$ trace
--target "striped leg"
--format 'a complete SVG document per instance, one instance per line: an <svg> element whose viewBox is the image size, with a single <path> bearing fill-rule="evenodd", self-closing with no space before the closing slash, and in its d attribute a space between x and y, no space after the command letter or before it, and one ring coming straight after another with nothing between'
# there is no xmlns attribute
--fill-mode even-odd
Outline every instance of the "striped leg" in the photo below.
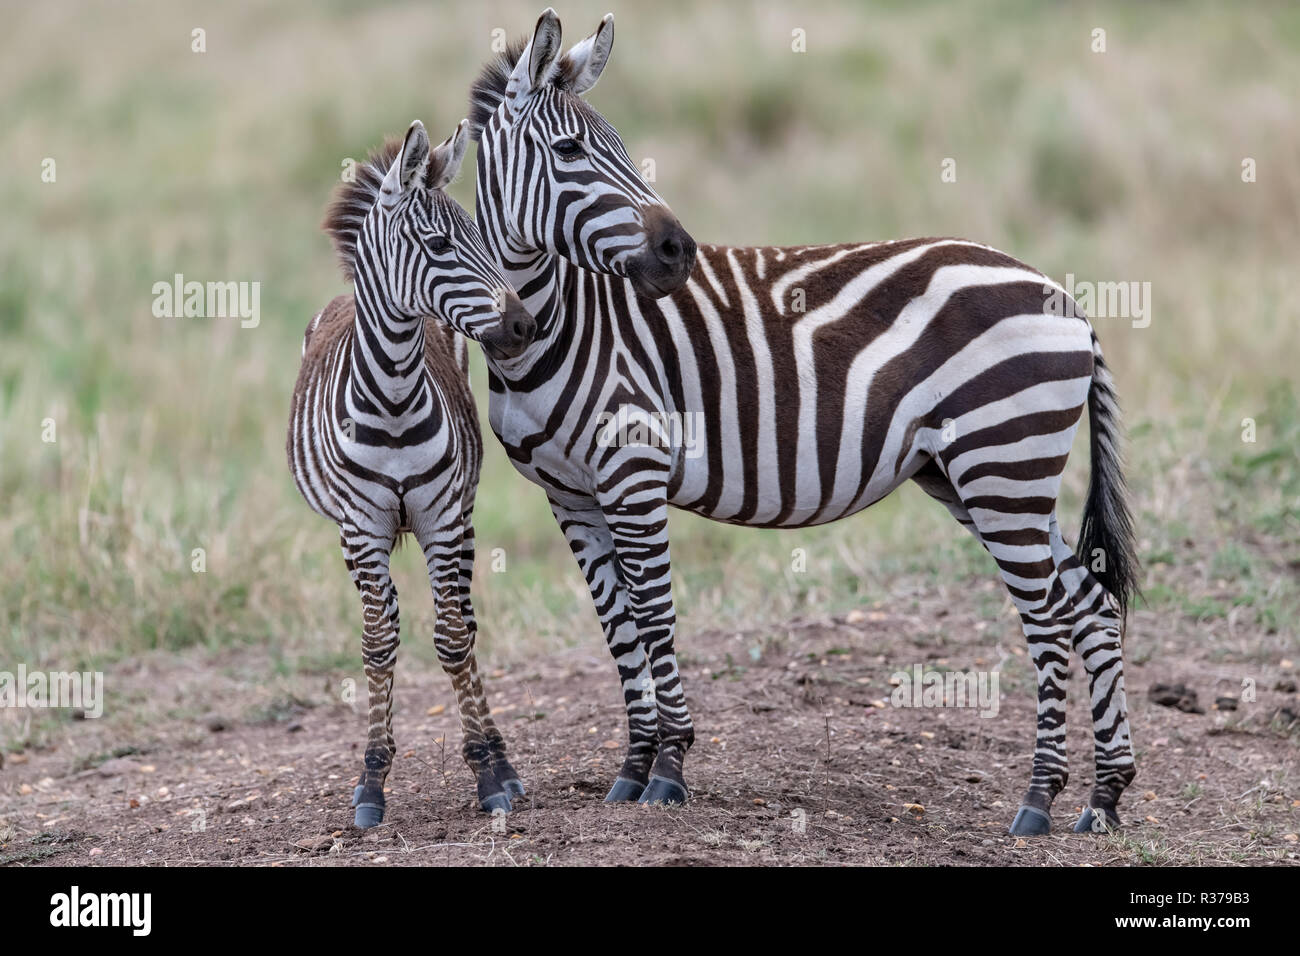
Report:
<svg viewBox="0 0 1300 956"><path fill-rule="evenodd" d="M655 489L643 484L636 487L636 493L623 493L604 508L605 518L613 541L618 575L624 583L642 647L648 658L653 685L643 685L642 699L650 697L657 711L658 749L646 788L638 800L643 803L684 803L688 795L683 774L683 758L694 740L694 727L687 708L674 647L675 613L671 590L671 572L667 520L666 491L662 487Z"/></svg>
<svg viewBox="0 0 1300 956"><path fill-rule="evenodd" d="M1017 835L1036 835L1050 832L1050 810L1052 802L1068 781L1068 764L1066 752L1066 705L1073 613L1071 598L1058 575L1046 527L1026 527L1014 519L1027 517L1002 513L976 499L966 501L981 538L997 562L1006 585L1019 612L1037 679L1037 734L1031 782L1010 832Z"/></svg>
<svg viewBox="0 0 1300 956"><path fill-rule="evenodd" d="M928 465L918 483L934 497L946 504L954 515L971 529L993 556L1018 611L1036 673L1037 693L1036 745L1031 780L1010 832L1015 835L1038 835L1051 832L1050 805L1069 780L1066 747L1066 705L1070 652L1075 616L1072 595L1058 573L1050 531L1064 457L1014 461L961 462L954 488L958 501L953 501ZM951 474L954 461L945 462Z"/></svg>
<svg viewBox="0 0 1300 956"><path fill-rule="evenodd" d="M382 821L385 803L384 786L396 750L392 728L392 702L393 674L399 641L399 619L397 594L389 572L391 542L353 528L346 528L341 531L343 553L353 580L361 596L363 611L362 651L368 690L368 733L363 770L353 795L354 823L359 828L373 827Z"/></svg>
<svg viewBox="0 0 1300 956"><path fill-rule="evenodd" d="M635 801L642 795L649 781L651 768L658 749L658 715L649 661L639 635L628 591L620 572L613 539L603 513L593 500L588 507L572 508L564 506L551 498L552 511L586 580L611 653L618 668L628 720L629 744L623 766L606 802Z"/></svg>
<svg viewBox="0 0 1300 956"><path fill-rule="evenodd" d="M1052 552L1061 579L1072 596L1075 612L1072 637L1074 649L1083 662L1089 676L1095 752L1095 782L1089 804L1075 827L1075 832L1096 832L1119 826L1120 822L1116 809L1119 799L1136 774L1128 721L1124 684L1120 621L1111 598L1065 542L1054 517L1050 527Z"/></svg>
<svg viewBox="0 0 1300 956"><path fill-rule="evenodd" d="M475 533L472 521L472 505L466 509L463 521L464 535L462 542L459 580L461 616L467 630L470 646L469 666L470 672L470 693L482 717L483 730L488 744L493 771L501 787L511 798L524 795L526 791L517 773L508 761L506 744L492 717L474 652L477 633L477 624L472 605L471 588L475 558Z"/></svg>
<svg viewBox="0 0 1300 956"><path fill-rule="evenodd" d="M511 809L511 801L496 773L493 750L488 737L488 726L493 730L474 655L475 634L463 615L465 597L462 588L464 550L460 523L462 514L458 509L451 521L428 530L418 530L437 607L434 641L439 661L452 682L463 732L462 754L477 782L477 794L481 809L488 812Z"/></svg>

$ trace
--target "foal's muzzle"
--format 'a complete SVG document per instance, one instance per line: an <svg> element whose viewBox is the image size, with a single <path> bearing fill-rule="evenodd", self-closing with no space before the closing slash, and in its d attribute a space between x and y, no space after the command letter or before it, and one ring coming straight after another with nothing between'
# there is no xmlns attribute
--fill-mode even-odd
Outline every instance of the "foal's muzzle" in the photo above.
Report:
<svg viewBox="0 0 1300 956"><path fill-rule="evenodd" d="M509 290L505 295L505 305L499 325L490 332L484 335L481 342L485 349L493 358L504 359L517 357L532 343L536 330L536 323L533 317L525 308L515 292Z"/></svg>

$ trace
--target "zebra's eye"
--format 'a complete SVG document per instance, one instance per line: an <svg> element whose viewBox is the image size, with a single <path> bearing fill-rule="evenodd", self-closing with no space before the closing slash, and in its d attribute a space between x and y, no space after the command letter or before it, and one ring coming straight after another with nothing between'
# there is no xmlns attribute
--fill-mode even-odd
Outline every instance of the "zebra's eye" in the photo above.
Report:
<svg viewBox="0 0 1300 956"><path fill-rule="evenodd" d="M445 236L437 235L430 238L426 245L430 251L437 253L445 252L451 245L450 240Z"/></svg>
<svg viewBox="0 0 1300 956"><path fill-rule="evenodd" d="M560 140L553 144L553 148L558 155L564 159L574 159L582 153L582 147L577 141L571 138L566 138Z"/></svg>

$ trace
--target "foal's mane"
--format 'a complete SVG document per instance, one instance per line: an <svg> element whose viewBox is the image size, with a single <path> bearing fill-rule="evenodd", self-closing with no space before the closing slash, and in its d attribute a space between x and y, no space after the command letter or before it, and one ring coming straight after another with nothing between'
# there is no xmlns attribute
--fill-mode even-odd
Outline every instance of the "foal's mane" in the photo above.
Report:
<svg viewBox="0 0 1300 956"><path fill-rule="evenodd" d="M371 152L367 160L354 166L354 179L350 182L344 181L337 186L321 227L332 239L345 278L350 282L355 279L355 260L358 231L362 222L378 199L383 182L388 170L396 159L403 143L402 139L389 137L380 148Z"/></svg>

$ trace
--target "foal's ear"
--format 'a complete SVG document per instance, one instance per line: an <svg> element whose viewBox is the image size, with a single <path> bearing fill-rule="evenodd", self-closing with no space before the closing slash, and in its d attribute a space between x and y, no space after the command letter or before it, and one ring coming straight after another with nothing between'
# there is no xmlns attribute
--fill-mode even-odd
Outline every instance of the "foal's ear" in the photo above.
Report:
<svg viewBox="0 0 1300 956"><path fill-rule="evenodd" d="M386 175L381 190L381 202L386 206L393 206L411 187L423 184L426 169L430 156L430 145L426 130L420 120L415 120L408 129L401 149Z"/></svg>
<svg viewBox="0 0 1300 956"><path fill-rule="evenodd" d="M441 189L452 181L460 170L469 140L468 120L462 119L451 136L432 150L426 175L426 184L431 189Z"/></svg>
<svg viewBox="0 0 1300 956"><path fill-rule="evenodd" d="M595 32L577 44L565 55L564 62L570 74L572 91L579 95L586 93L595 85L606 65L611 51L614 37L614 18L612 13L607 13L601 21Z"/></svg>
<svg viewBox="0 0 1300 956"><path fill-rule="evenodd" d="M508 82L506 96L514 103L520 102L546 82L560 50L561 34L560 20L554 10L548 7L540 16L531 39L519 58Z"/></svg>

